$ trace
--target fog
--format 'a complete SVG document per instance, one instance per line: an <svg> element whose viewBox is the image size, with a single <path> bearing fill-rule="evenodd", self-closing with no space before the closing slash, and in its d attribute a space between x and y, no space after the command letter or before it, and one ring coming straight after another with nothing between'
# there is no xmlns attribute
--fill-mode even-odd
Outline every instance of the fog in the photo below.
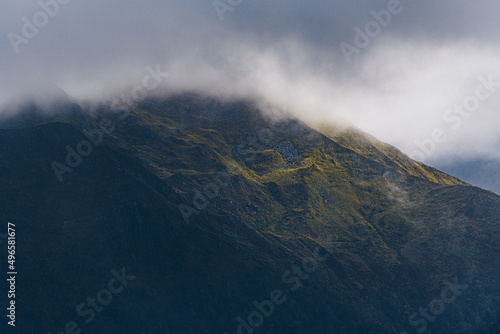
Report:
<svg viewBox="0 0 500 334"><path fill-rule="evenodd" d="M144 83L145 77L155 71L161 85L147 91L151 94L184 91L195 91L227 98L251 98L263 105L286 110L309 122L324 120L339 122L344 119L384 141L394 145L417 160L437 164L462 159L488 158L500 160L500 112L500 74L498 13L500 4L494 1L475 3L468 1L342 1L251 1L247 0L207 1L93 1L41 0L43 1L7 2L0 5L0 28L3 37L0 52L0 104L29 95L47 96L46 87L53 85L61 88L75 99L99 101L112 99ZM147 85L156 86L150 79Z"/></svg>

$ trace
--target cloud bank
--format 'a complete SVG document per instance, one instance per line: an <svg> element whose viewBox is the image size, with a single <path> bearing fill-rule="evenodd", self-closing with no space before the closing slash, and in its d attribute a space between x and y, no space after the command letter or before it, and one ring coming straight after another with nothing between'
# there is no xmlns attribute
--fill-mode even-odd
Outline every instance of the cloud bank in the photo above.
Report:
<svg viewBox="0 0 500 334"><path fill-rule="evenodd" d="M39 92L51 82L78 99L94 99L109 98L143 82L147 67L160 69L169 75L162 77L162 87L170 91L193 90L229 98L239 97L252 98L287 110L308 121L323 119L337 121L342 118L418 159L429 163L479 157L499 158L500 137L498 108L500 104L500 46L497 38L500 26L495 15L500 8L498 2L488 0L479 2L445 0L440 2L403 0L317 1L310 3L301 1L197 0L189 1L116 1L40 0L0 4L0 31L2 37L0 51L0 104L22 94ZM478 103L473 100L480 85Z"/></svg>

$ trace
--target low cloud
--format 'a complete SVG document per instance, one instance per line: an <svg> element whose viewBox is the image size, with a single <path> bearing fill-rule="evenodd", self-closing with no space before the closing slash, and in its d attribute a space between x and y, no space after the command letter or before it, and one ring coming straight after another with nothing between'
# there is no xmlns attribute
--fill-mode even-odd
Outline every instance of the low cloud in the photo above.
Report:
<svg viewBox="0 0 500 334"><path fill-rule="evenodd" d="M494 0L473 4L466 1L400 1L401 11L378 33L372 35L370 43L348 62L340 46L344 42L355 46L356 26L363 31L368 23L375 20L373 13L387 10L391 1L320 1L315 3L243 0L223 13L223 22L212 1L197 0L187 3L179 1L160 2L109 1L104 4L60 0L57 11L28 43L19 44L17 54L8 35L12 33L22 36L25 19L31 22L42 7L38 1L2 4L0 27L3 38L0 53L0 104L13 97L39 91L50 83L62 88L73 98L95 100L110 99L142 83L147 67L158 67L168 75L156 93L192 90L227 98L250 98L270 108L284 109L309 122L346 120L409 154L420 148L417 143L432 138L435 129L442 129L447 139L436 144L431 153L418 158L430 163L446 159L486 156L499 158L500 132L495 125L499 123L500 92L492 94L456 129L442 118L445 113L474 93L481 77L500 82L499 46L497 39L499 25L494 14L499 6ZM41 0L43 4L54 4L57 0Z"/></svg>

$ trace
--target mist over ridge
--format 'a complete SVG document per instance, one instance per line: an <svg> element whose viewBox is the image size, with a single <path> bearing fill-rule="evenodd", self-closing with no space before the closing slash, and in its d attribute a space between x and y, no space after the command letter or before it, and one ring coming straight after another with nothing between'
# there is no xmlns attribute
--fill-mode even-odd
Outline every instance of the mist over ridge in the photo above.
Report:
<svg viewBox="0 0 500 334"><path fill-rule="evenodd" d="M161 78L161 85L147 93L161 95L172 92L193 91L229 99L250 98L269 108L285 109L304 120L337 122L343 119L384 141L394 145L417 160L436 165L447 165L455 161L475 159L500 159L499 105L500 69L498 34L499 25L493 14L499 5L492 0L472 4L466 1L427 1L386 0L350 2L346 1L322 1L306 5L298 1L283 3L279 1L237 1L224 5L224 1L158 2L112 1L102 5L72 1L46 0L4 5L0 28L4 37L0 55L0 104L30 93L43 96L46 83L52 83L76 99L89 101L114 100L142 83L149 69L169 75ZM481 82L480 78L492 82L493 93L469 111L462 109Z"/></svg>

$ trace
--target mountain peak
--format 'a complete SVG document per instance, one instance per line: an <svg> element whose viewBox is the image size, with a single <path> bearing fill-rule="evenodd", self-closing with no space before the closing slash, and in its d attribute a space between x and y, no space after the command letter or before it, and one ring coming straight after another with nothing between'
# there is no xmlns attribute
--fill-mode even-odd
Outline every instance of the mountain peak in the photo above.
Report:
<svg viewBox="0 0 500 334"><path fill-rule="evenodd" d="M81 107L71 101L70 96L63 90L52 83L48 83L42 87L39 85L30 87L21 95L12 98L0 107L0 128L22 127L39 125L57 121L70 122L74 122L82 119L83 115Z"/></svg>

